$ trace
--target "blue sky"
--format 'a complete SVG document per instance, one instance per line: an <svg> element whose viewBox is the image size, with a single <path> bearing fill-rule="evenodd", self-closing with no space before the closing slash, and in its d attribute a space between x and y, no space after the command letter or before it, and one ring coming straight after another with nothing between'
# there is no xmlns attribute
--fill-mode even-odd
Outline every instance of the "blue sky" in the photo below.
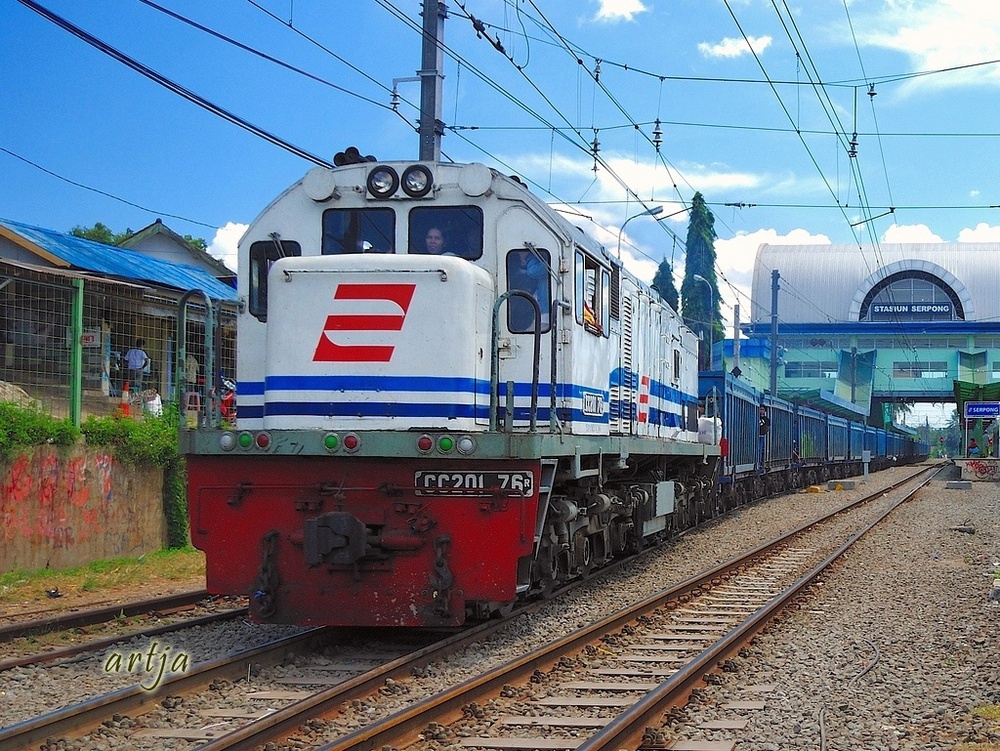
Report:
<svg viewBox="0 0 1000 751"><path fill-rule="evenodd" d="M625 219L652 205L664 205L662 222L644 217L627 224L623 256L648 281L664 256L681 272L687 219L682 209L699 190L715 214L724 317L748 287L759 242L831 242L1000 240L996 102L1000 71L1000 3L990 0L583 0L470 0L448 3L443 118L449 128L442 151L454 161L479 161L520 175L613 246ZM209 112L92 47L16 0L0 0L0 217L63 231L101 221L117 231L142 228L160 216L174 230L208 239L213 253L234 266L235 245L242 230L264 206L313 164ZM309 74L293 71L246 51L139 0L38 0L39 4L164 77L296 147L327 160L350 144L382 159L416 158L416 83L400 82L398 113L389 108L393 79L413 77L420 63L419 0L157 0L164 9ZM657 118L663 130L659 156L652 142ZM856 157L847 155L856 131ZM599 142L597 171L591 146ZM478 35L469 15L483 23Z"/></svg>

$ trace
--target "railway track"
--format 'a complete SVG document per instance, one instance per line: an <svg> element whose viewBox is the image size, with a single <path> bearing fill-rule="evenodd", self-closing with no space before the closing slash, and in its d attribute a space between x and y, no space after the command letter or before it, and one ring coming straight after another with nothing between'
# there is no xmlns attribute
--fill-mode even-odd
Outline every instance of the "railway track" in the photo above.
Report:
<svg viewBox="0 0 1000 751"><path fill-rule="evenodd" d="M0 672L21 666L53 662L66 659L91 651L101 650L127 638L140 637L153 638L181 628L189 628L242 617L247 614L247 607L225 607L228 601L216 599L203 589L179 594L102 607L47 614L40 618L13 621L0 626L0 648L8 656L0 656ZM61 647L57 644L38 650L39 635L52 635L58 642L58 632L70 632L78 629L88 629L104 632L104 636L89 636L83 641L79 641L79 635L73 635L73 644ZM205 615L189 617L184 614L200 610L208 611ZM152 621L159 625L145 625Z"/></svg>
<svg viewBox="0 0 1000 751"><path fill-rule="evenodd" d="M815 577L832 562L834 553L815 561L818 554L789 541L824 521L817 519L685 582L509 664L409 705L406 709L346 735L323 748L332 749L377 748L385 744L400 747L415 739L428 740L427 733L481 748L618 748L636 733L635 728L687 696L703 675L735 649L813 581L797 573L812 558ZM374 702L387 685L402 684L427 665L504 627L506 622L492 622L384 662L372 671L300 670L286 681L295 688L284 693L285 708L266 713L246 711L246 706L219 709L206 728L136 730L135 738L183 737L204 742L199 751L254 748L362 698ZM70 706L48 723L0 731L0 749L25 747L34 740L79 732L112 716L146 711L154 699L142 689L121 690L113 705L109 697L92 700L85 716ZM215 665L196 677L192 671L163 686L158 695L174 696L197 691L220 677L232 681L246 672L247 663L279 662L288 650L273 657L245 653L229 666ZM502 697L514 700L515 711L503 711L494 724L506 730L494 740L448 724L471 712L471 725L482 724L475 716L497 708ZM577 701L577 709L550 701L563 691L596 694L598 707ZM554 664L589 678L556 687L550 684ZM246 723L236 730L219 730L219 718ZM883 488L871 496L844 507L837 515L887 493ZM551 746L539 744L538 729L542 727ZM534 728L535 735L516 735L517 728ZM574 726L573 714L586 716L586 722ZM509 688L518 685L534 686L530 691ZM318 691L307 688L336 682ZM554 707L551 715L541 714L546 706ZM532 701L542 691L546 702ZM318 637L311 631L304 639Z"/></svg>

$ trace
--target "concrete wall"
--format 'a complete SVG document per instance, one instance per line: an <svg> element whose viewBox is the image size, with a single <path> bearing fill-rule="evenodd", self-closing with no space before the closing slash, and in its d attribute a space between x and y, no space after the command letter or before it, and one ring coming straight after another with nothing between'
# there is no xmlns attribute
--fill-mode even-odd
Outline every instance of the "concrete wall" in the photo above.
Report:
<svg viewBox="0 0 1000 751"><path fill-rule="evenodd" d="M166 524L162 502L162 469L149 467L137 469L116 460L112 451L76 447L69 449L46 446L20 452L12 461L0 464L0 571L76 567L97 560L120 557L134 557L164 548L166 540Z"/></svg>

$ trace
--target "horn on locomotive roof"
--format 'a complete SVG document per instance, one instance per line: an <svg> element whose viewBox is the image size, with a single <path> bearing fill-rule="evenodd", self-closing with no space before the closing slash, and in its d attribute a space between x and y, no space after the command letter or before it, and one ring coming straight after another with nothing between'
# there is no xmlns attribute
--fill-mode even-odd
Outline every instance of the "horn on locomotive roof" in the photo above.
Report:
<svg viewBox="0 0 1000 751"><path fill-rule="evenodd" d="M334 157L334 164L337 166L343 166L368 162L373 162L377 161L376 157L372 155L362 156L356 147L350 146L342 152L337 152Z"/></svg>

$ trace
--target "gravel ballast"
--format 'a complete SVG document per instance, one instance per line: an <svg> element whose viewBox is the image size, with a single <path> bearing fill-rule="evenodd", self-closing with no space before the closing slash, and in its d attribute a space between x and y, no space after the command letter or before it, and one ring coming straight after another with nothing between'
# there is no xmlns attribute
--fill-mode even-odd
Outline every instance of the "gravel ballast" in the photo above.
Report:
<svg viewBox="0 0 1000 751"><path fill-rule="evenodd" d="M673 739L736 740L738 751L770 751L776 749L954 749L968 739L1000 741L991 721L975 717L973 709L1000 701L1000 672L994 664L997 650L997 605L990 598L994 573L1000 572L1000 485L976 482L970 490L948 490L942 475L891 516L889 528L873 531L798 609L785 615L721 672L666 729ZM386 686L377 705L357 700L327 720L317 721L296 740L315 742L329 740L558 637L810 519L914 471L910 467L875 474L852 490L792 494L747 507L648 555L623 572L598 577L569 597L550 602L541 612L516 617L494 637L424 671L406 684ZM0 678L0 698L8 702L16 696L17 717L31 716L70 702L83 691L109 690L108 676L92 663L36 675L30 669ZM189 742L136 738L136 727L171 726L180 719L161 708L115 727L104 727L88 738L59 745L64 748L190 748ZM268 688L267 676L255 675L252 681L215 686L210 696L184 698L189 721L197 724L196 708L221 699L247 705L246 693ZM696 726L701 720L734 718L724 703L747 698L764 698L765 709L740 712L749 722L743 731L707 731ZM444 732L419 744L428 751L460 747L454 737ZM766 694L749 696L747 685L773 684ZM190 647L200 655L213 652L211 643Z"/></svg>

